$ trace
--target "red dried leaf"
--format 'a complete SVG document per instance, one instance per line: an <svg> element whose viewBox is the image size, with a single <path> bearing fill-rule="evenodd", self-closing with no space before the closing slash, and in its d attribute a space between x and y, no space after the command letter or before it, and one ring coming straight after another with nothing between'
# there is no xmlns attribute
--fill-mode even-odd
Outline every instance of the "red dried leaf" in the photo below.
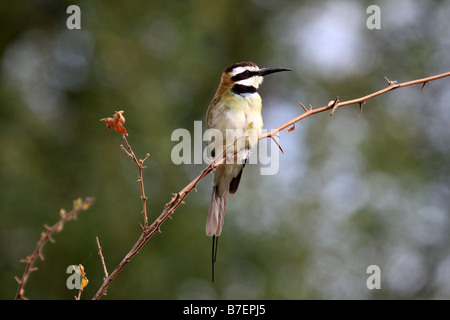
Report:
<svg viewBox="0 0 450 320"><path fill-rule="evenodd" d="M123 111L116 111L112 118L110 117L101 119L99 120L106 123L108 129L113 129L120 133L127 135L128 135L126 130L124 126L121 124L125 123L125 119L123 115Z"/></svg>
<svg viewBox="0 0 450 320"><path fill-rule="evenodd" d="M283 130L286 132L290 132L294 130L295 128L295 123L289 128Z"/></svg>

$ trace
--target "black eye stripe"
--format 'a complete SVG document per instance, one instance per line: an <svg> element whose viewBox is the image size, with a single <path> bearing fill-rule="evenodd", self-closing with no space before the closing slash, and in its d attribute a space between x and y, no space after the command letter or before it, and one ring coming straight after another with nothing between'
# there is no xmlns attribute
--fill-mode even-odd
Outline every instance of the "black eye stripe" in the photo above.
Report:
<svg viewBox="0 0 450 320"><path fill-rule="evenodd" d="M257 74L257 72L256 71L252 71L246 70L232 77L232 79L234 82L250 78Z"/></svg>

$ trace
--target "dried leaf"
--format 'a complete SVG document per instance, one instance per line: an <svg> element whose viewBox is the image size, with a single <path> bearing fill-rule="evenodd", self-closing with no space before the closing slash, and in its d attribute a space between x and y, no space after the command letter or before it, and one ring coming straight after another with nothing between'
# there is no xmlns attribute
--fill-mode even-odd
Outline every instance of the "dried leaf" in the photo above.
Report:
<svg viewBox="0 0 450 320"><path fill-rule="evenodd" d="M79 265L79 270L78 270L80 275L82 279L81 284L81 290L83 290L88 284L89 280L87 278L86 273L83 266L80 263Z"/></svg>
<svg viewBox="0 0 450 320"><path fill-rule="evenodd" d="M79 273L82 277L85 276L85 273L83 265L80 264L78 265L79 269Z"/></svg>
<svg viewBox="0 0 450 320"><path fill-rule="evenodd" d="M286 132L290 132L294 130L295 128L295 123L289 128L283 130Z"/></svg>
<svg viewBox="0 0 450 320"><path fill-rule="evenodd" d="M88 285L89 281L87 278L83 278L81 284L81 289L83 289Z"/></svg>
<svg viewBox="0 0 450 320"><path fill-rule="evenodd" d="M99 120L106 123L108 129L113 129L120 133L127 135L128 135L126 130L124 126L121 124L125 123L125 119L123 115L123 111L116 111L112 118L110 117L101 119Z"/></svg>

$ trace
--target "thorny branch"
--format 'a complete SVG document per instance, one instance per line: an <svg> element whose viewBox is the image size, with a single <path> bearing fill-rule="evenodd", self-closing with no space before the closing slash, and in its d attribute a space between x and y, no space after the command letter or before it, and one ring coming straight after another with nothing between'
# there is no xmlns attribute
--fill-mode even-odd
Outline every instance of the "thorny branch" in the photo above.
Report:
<svg viewBox="0 0 450 320"><path fill-rule="evenodd" d="M105 277L104 279L108 277L109 276L108 273L105 262L102 252L102 247L101 249L100 243L98 237L96 237L96 239L99 253L98 251L98 253L100 256L102 263L105 275Z"/></svg>
<svg viewBox="0 0 450 320"><path fill-rule="evenodd" d="M144 227L141 226L142 231L143 230L148 227L148 222L146 206L147 196L146 198L145 192L142 174L143 169L146 168L143 164L146 159L151 155L147 154L146 155L144 159L140 159L138 160L130 146L126 138L126 134L123 134L123 138L125 142L126 145L126 149L122 144L121 146L122 150L130 157L131 157L137 166L138 170L138 181L140 184L141 196L143 209L142 213L144 218Z"/></svg>
<svg viewBox="0 0 450 320"><path fill-rule="evenodd" d="M196 189L197 184L213 171L216 167L226 161L226 154L227 147L222 154L217 157L193 180L179 192L173 195L172 199L165 205L163 210L159 217L149 226L142 227L142 233L137 241L116 268L105 280L93 298L93 300L97 300L106 294L106 289L119 273L126 265L139 251L156 232L161 232L160 227L172 215L179 205L183 204L184 200L191 191ZM428 83L434 80L450 76L450 72L402 83L386 79L388 83L388 87L368 95L356 99L340 102L338 98L329 102L327 106L315 109L310 105L309 111L301 102L300 104L305 112L301 115L289 121L275 129L267 133L260 136L259 140L270 137L276 142L282 152L283 150L275 138L279 132L283 130L287 132L293 131L297 122L309 116L329 110L331 110L330 116L332 116L336 109L348 105L358 104L361 111L362 105L371 99L393 90L400 88L417 84L422 84L421 90ZM142 185L141 189L143 193L142 169L145 167L140 167L127 143L128 154L138 166L139 170L139 180ZM145 213L145 195L142 194L143 198L144 211Z"/></svg>
<svg viewBox="0 0 450 320"><path fill-rule="evenodd" d="M75 300L81 300L81 295L83 291L85 286L87 286L87 285L89 281L86 275L86 273L83 266L80 264L76 267L74 267L75 272L80 276L81 281L79 291L77 296L75 296Z"/></svg>
<svg viewBox="0 0 450 320"><path fill-rule="evenodd" d="M450 72L445 73L429 77L410 81L402 83L397 83L397 81L391 81L385 77L385 78L388 83L388 87L378 91L356 99L340 102L337 97L335 101L330 101L327 106L316 108L314 109L311 105L309 110L303 105L300 103L305 111L303 114L289 121L277 128L267 133L260 136L259 139L263 139L268 137L272 137L282 130L292 126L299 121L305 118L314 114L320 113L331 109L330 117L332 116L335 110L341 107L356 104L358 104L361 112L362 106L367 101L390 91L400 88L410 86L417 84L422 84L421 90L423 89L427 83L431 82L431 81L450 76Z"/></svg>
<svg viewBox="0 0 450 320"><path fill-rule="evenodd" d="M125 266L139 251L152 236L157 232L161 232L160 227L167 219L171 219L171 215L179 205L183 204L186 197L194 188L195 190L198 183L218 166L226 160L226 157L221 155L225 154L226 148L223 153L205 169L201 172L199 176L192 181L183 189L178 193L174 194L170 202L166 204L160 216L149 226L143 227L141 235L134 245L111 274L105 278L103 283L93 298L93 300L99 300L104 295L106 295L106 290L110 284ZM140 180L143 184L142 177L140 174ZM130 154L132 151L128 144ZM145 201L143 203L145 209Z"/></svg>
<svg viewBox="0 0 450 320"><path fill-rule="evenodd" d="M14 277L18 283L18 289L15 298L16 300L21 299L25 300L26 298L24 295L25 290L24 288L28 280L31 273L32 272L37 270L37 268L33 266L35 262L37 257L44 261L44 257L42 253L43 248L46 242L49 241L54 242L54 239L52 237L53 233L58 232L62 230L65 223L70 220L76 219L77 215L80 211L87 210L91 206L95 199L90 197L84 200L80 199L75 200L73 204L73 209L68 213L63 209L60 210L61 219L51 227L44 225L47 231L43 231L41 234L41 237L36 248L33 253L25 258L20 262L25 262L27 265L21 279Z"/></svg>

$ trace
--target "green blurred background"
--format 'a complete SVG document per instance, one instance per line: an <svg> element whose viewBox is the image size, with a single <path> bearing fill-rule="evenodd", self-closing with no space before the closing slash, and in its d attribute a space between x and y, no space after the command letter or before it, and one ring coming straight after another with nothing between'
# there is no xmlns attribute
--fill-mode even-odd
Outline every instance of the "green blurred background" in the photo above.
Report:
<svg viewBox="0 0 450 320"><path fill-rule="evenodd" d="M18 261L33 252L44 224L53 225L59 218L59 208L71 209L73 199L94 195L96 203L54 236L56 243L44 247L45 261L37 261L39 271L32 273L24 295L31 299L72 299L77 292L66 288L66 266L82 263L90 281L81 298L90 300L102 283L103 273L94 236L99 236L108 268L111 273L140 235L141 205L136 166L120 149L121 135L106 129L99 119L124 109L129 142L139 158L150 152L144 175L150 222L160 214L165 204L206 166L174 164L171 160L171 132L180 127L193 132L194 122L202 120L225 66L247 59L263 67L289 67L296 71L267 77L261 89L265 128L274 128L303 112L297 102L320 107L339 96L342 101L359 97L386 87L384 77L401 82L450 71L450 1L282 1L270 0L236 1L2 1L0 5L0 266L0 299L13 299L18 288L13 276L22 276L25 265ZM285 155L280 155L277 175L261 176L259 164L247 166L238 193L229 199L216 265L216 282L211 284L211 240L204 232L211 191L211 177L207 177L162 227L162 233L153 237L110 285L106 299L444 299L450 298L450 77L429 83L422 92L418 86L397 90L368 101L360 118L358 106L341 108L330 118L328 112L312 116L298 123L294 132L280 134ZM373 3L381 8L381 30L368 30L366 8ZM81 30L67 30L67 8L72 3L81 8ZM368 290L366 267L377 264L381 270L381 290Z"/></svg>

